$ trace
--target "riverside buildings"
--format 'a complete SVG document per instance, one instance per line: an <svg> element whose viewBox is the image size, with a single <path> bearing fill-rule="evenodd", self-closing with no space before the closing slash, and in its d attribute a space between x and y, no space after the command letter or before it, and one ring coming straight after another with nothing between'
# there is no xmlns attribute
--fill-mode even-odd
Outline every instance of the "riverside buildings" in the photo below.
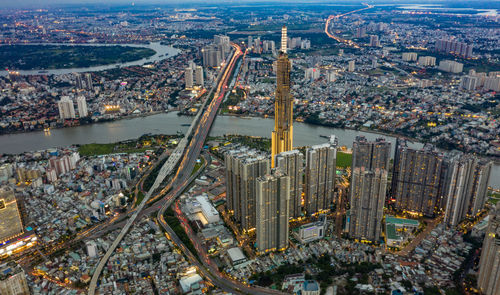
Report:
<svg viewBox="0 0 500 295"><path fill-rule="evenodd" d="M391 147L390 143L381 138L373 142L366 141L366 138L359 136L353 144L352 174L350 202L351 206L348 227L349 236L356 239L377 242L380 238L382 225L383 211L387 182L388 168L389 164Z"/></svg>
<svg viewBox="0 0 500 295"><path fill-rule="evenodd" d="M242 149L230 151L225 155L226 175L226 191L227 207L234 215L234 217L244 231L249 231L255 229L256 221L256 182L258 177L266 175L270 173L270 162L267 155L243 147Z"/></svg>
<svg viewBox="0 0 500 295"><path fill-rule="evenodd" d="M434 216L435 211L438 204L440 193L440 185L443 157L440 153L436 152L431 146L427 146L423 149L419 150L408 148L405 141L402 143L398 138L396 145L396 152L394 160L394 164L391 188L391 192L392 198L396 200L395 207L401 211L407 211L428 216Z"/></svg>
<svg viewBox="0 0 500 295"><path fill-rule="evenodd" d="M487 188L492 167L492 163L487 161L481 160L471 155L458 155L451 160L450 167L451 178L449 187L446 198L447 200L444 221L448 226L456 226L468 216L474 216L482 210L487 199Z"/></svg>
<svg viewBox="0 0 500 295"><path fill-rule="evenodd" d="M488 295L500 295L500 202L491 213L488 228L484 239L479 266L478 289L480 289L483 294Z"/></svg>
<svg viewBox="0 0 500 295"><path fill-rule="evenodd" d="M256 221L257 219L256 234L257 248L259 252L263 253L278 250L284 250L288 247L289 227L289 212L290 190L290 177L285 175L278 169L273 169L272 173L258 178L256 183L257 191L257 208Z"/></svg>
<svg viewBox="0 0 500 295"><path fill-rule="evenodd" d="M302 212L302 201L301 201L303 189L303 156L301 152L297 150L290 151L281 153L276 156L276 167L280 169L284 173L290 177L290 205L289 214L290 218L296 218L301 216Z"/></svg>
<svg viewBox="0 0 500 295"><path fill-rule="evenodd" d="M288 58L287 51L287 30L286 26L283 26L281 40L281 51L277 63L277 73L276 77L277 81L275 96L275 123L274 130L272 133L272 154L271 163L272 167L275 167L275 156L279 153L292 150L293 146L293 99L290 93L290 76L291 64Z"/></svg>
<svg viewBox="0 0 500 295"><path fill-rule="evenodd" d="M76 117L73 103L72 99L68 96L63 96L59 102L57 103L58 105L60 119L72 119Z"/></svg>
<svg viewBox="0 0 500 295"><path fill-rule="evenodd" d="M308 216L330 210L333 204L336 172L336 166L337 138L331 135L329 143L319 145L315 145L308 149L306 153L306 162L305 207Z"/></svg>

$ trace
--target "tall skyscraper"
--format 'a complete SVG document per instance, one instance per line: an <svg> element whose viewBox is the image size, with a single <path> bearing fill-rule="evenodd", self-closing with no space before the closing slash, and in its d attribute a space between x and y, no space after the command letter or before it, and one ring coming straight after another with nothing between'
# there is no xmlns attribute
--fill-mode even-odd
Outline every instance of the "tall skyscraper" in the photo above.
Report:
<svg viewBox="0 0 500 295"><path fill-rule="evenodd" d="M0 294L5 295L29 295L30 293L26 278L26 275L22 267L14 262L11 261L4 264L0 265Z"/></svg>
<svg viewBox="0 0 500 295"><path fill-rule="evenodd" d="M289 227L289 212L290 190L290 177L287 176L278 169L273 169L272 173L258 178L256 183L257 189L256 239L258 252L261 253L278 250L284 250L288 247Z"/></svg>
<svg viewBox="0 0 500 295"><path fill-rule="evenodd" d="M472 155L462 155L453 159L450 165L451 175L448 192L446 198L446 208L444 222L449 226L455 227L468 216L473 216L482 210L487 199L487 188L491 171L492 163L480 160Z"/></svg>
<svg viewBox="0 0 500 295"><path fill-rule="evenodd" d="M303 181L303 156L301 152L297 150L290 151L281 153L276 156L276 167L280 169L283 173L290 177L290 201L289 218L295 218L300 217L302 212L301 208L302 204L301 200L303 188L302 189Z"/></svg>
<svg viewBox="0 0 500 295"><path fill-rule="evenodd" d="M305 197L305 206L307 215L310 215L323 212L330 209L333 204L336 172L336 163L337 141L336 137L332 135L329 143L313 146L306 151L306 174Z"/></svg>
<svg viewBox="0 0 500 295"><path fill-rule="evenodd" d="M84 96L80 96L75 100L77 100L77 104L79 116L80 118L87 117L88 115L88 110L86 100Z"/></svg>
<svg viewBox="0 0 500 295"><path fill-rule="evenodd" d="M16 237L24 233L24 229L22 219L22 215L18 205L18 202L12 189L6 186L0 188L0 246L4 242L11 239Z"/></svg>
<svg viewBox="0 0 500 295"><path fill-rule="evenodd" d="M382 138L378 138L373 142L369 142L364 136L358 136L353 144L352 172L351 183L350 202L349 235L353 238L375 242L379 241L382 224L383 210L386 193L388 169L390 160L391 144Z"/></svg>
<svg viewBox="0 0 500 295"><path fill-rule="evenodd" d="M202 87L204 86L204 82L203 67L199 66L196 66L195 71L195 81L196 85L198 85Z"/></svg>
<svg viewBox="0 0 500 295"><path fill-rule="evenodd" d="M369 170L373 170L377 168L387 170L389 169L390 156L391 150L391 143L384 140L384 138L378 138L373 142L368 141L364 136L357 136L355 141L353 144L353 149L352 168L359 167L364 167Z"/></svg>
<svg viewBox="0 0 500 295"><path fill-rule="evenodd" d="M491 211L489 222L483 244L479 266L478 289L481 290L482 294L489 295L500 295L500 203L498 203L495 209Z"/></svg>
<svg viewBox="0 0 500 295"><path fill-rule="evenodd" d="M59 114L61 119L72 119L76 117L73 102L71 98L67 96L63 96L59 102L58 103Z"/></svg>
<svg viewBox="0 0 500 295"><path fill-rule="evenodd" d="M270 173L270 164L268 156L249 149L243 148L244 149L234 150L229 152L225 155L226 177L226 197L228 210L233 212L235 220L240 224L243 231L249 231L255 228L256 222L256 181L258 177L263 176Z"/></svg>
<svg viewBox="0 0 500 295"><path fill-rule="evenodd" d="M281 51L277 61L277 83L275 95L275 125L274 130L272 133L272 154L271 163L272 167L275 167L275 156L282 152L293 150L293 99L290 93L290 76L291 64L288 58L287 51L287 30L286 26L283 26L281 40Z"/></svg>
<svg viewBox="0 0 500 295"><path fill-rule="evenodd" d="M190 67L186 68L185 69L185 89L192 89L193 87L193 69Z"/></svg>
<svg viewBox="0 0 500 295"><path fill-rule="evenodd" d="M380 239L380 235L382 226L383 212L387 183L387 170L377 168L373 170L369 170L365 167L357 167L352 169L351 193L350 204L351 202L349 228L349 237L361 240L366 240L376 242Z"/></svg>
<svg viewBox="0 0 500 295"><path fill-rule="evenodd" d="M396 209L403 211L403 210L421 214L431 217L439 210L438 206L439 202L441 171L443 156L434 150L431 146L427 146L423 149L419 150L408 148L405 141L398 139L396 145L396 150L391 188L391 195L396 201L395 205Z"/></svg>

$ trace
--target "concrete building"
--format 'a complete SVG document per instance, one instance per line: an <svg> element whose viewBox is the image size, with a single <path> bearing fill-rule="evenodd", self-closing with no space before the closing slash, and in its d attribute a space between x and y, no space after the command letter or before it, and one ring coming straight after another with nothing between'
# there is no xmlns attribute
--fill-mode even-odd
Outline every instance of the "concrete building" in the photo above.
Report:
<svg viewBox="0 0 500 295"><path fill-rule="evenodd" d="M78 110L79 116L80 118L87 117L88 115L88 110L86 100L84 96L80 96L76 98Z"/></svg>
<svg viewBox="0 0 500 295"><path fill-rule="evenodd" d="M480 160L472 155L462 155L464 156L454 158L450 164L450 169L451 177L449 181L449 189L447 193L446 200L447 200L444 221L448 226L456 226L468 216L474 216L482 210L487 200L487 188L491 172L492 163L484 160Z"/></svg>
<svg viewBox="0 0 500 295"><path fill-rule="evenodd" d="M377 35L370 35L370 46L373 47L380 47L380 45L379 36Z"/></svg>
<svg viewBox="0 0 500 295"><path fill-rule="evenodd" d="M350 211L349 230L349 237L363 241L365 240L373 242L378 242L380 238L382 226L383 210L387 185L387 170L377 168L368 171L366 167L355 167L352 171L351 196L350 201L351 207Z"/></svg>
<svg viewBox="0 0 500 295"><path fill-rule="evenodd" d="M284 173L290 177L290 199L289 218L295 218L302 216L302 201L301 201L303 189L303 175L304 169L303 160L303 156L301 152L297 150L290 151L281 153L276 156L276 167L280 169Z"/></svg>
<svg viewBox="0 0 500 295"><path fill-rule="evenodd" d="M63 96L59 102L58 103L59 115L61 119L72 119L76 117L73 102L71 98L67 96Z"/></svg>
<svg viewBox="0 0 500 295"><path fill-rule="evenodd" d="M192 89L194 84L193 79L193 69L190 67L189 67L185 69L185 89Z"/></svg>
<svg viewBox="0 0 500 295"><path fill-rule="evenodd" d="M92 90L93 88L92 74L90 73L86 73L85 76L86 89L88 90Z"/></svg>
<svg viewBox="0 0 500 295"><path fill-rule="evenodd" d="M5 295L29 295L30 291L27 282L25 273L21 266L13 262L10 262L0 265L0 294Z"/></svg>
<svg viewBox="0 0 500 295"><path fill-rule="evenodd" d="M23 234L24 230L21 211L19 207L18 201L15 195L13 190L9 187L5 186L0 188L0 246L4 242L19 236Z"/></svg>
<svg viewBox="0 0 500 295"><path fill-rule="evenodd" d="M461 63L450 60L442 60L444 61L440 61L438 69L442 71L454 73L458 73L462 72L463 68L463 64Z"/></svg>
<svg viewBox="0 0 500 295"><path fill-rule="evenodd" d="M333 206L336 170L337 137L331 135L329 143L319 145L315 145L309 148L306 153L306 171L305 194L305 207L307 215L311 215L328 211Z"/></svg>
<svg viewBox="0 0 500 295"><path fill-rule="evenodd" d="M417 61L417 53L413 52L404 52L402 55L402 60L405 61L409 62L412 61Z"/></svg>
<svg viewBox="0 0 500 295"><path fill-rule="evenodd" d="M272 174L268 174L257 179L257 211L256 240L258 252L261 253L278 250L279 251L284 250L288 247L289 229L289 220L290 182L290 177L287 176L278 169L273 169Z"/></svg>
<svg viewBox="0 0 500 295"><path fill-rule="evenodd" d="M438 211L437 205L439 200L440 179L443 156L439 153L429 146L419 150L408 148L406 142L402 142L398 139L396 145L396 151L394 159L394 164L391 188L391 197L396 200L395 208L401 211L407 211L431 217Z"/></svg>
<svg viewBox="0 0 500 295"><path fill-rule="evenodd" d="M348 71L350 72L354 72L355 70L355 62L356 61L352 60L348 62Z"/></svg>
<svg viewBox="0 0 500 295"><path fill-rule="evenodd" d="M204 85L204 78L203 67L199 66L196 66L195 71L195 84L200 86L203 87Z"/></svg>
<svg viewBox="0 0 500 295"><path fill-rule="evenodd" d="M256 222L256 182L258 177L266 175L270 173L270 162L268 156L253 150L241 149L228 152L225 156L226 174L226 197L228 210L234 214L234 217L244 231L249 231L255 228Z"/></svg>
<svg viewBox="0 0 500 295"><path fill-rule="evenodd" d="M478 287L481 290L482 294L489 295L500 295L500 203L498 203L495 209L491 211L489 225L484 239L479 266Z"/></svg>
<svg viewBox="0 0 500 295"><path fill-rule="evenodd" d="M297 238L303 243L307 243L315 241L323 238L325 234L327 223L327 219L326 215L321 215L319 220L311 223L305 224L299 227Z"/></svg>
<svg viewBox="0 0 500 295"><path fill-rule="evenodd" d="M428 66L435 66L436 64L436 58L431 56L420 56L418 59L418 63L419 65L427 67Z"/></svg>
<svg viewBox="0 0 500 295"><path fill-rule="evenodd" d="M350 200L351 204L348 231L350 237L360 240L365 240L373 242L378 242L380 238L387 183L388 168L390 159L391 144L381 137L372 142L367 141L364 136L358 136L353 144L353 151L352 170Z"/></svg>

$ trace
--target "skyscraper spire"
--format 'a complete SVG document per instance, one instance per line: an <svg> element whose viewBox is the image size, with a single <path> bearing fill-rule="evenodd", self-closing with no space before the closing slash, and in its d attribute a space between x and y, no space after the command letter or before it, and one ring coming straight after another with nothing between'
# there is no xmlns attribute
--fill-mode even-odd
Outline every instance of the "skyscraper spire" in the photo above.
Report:
<svg viewBox="0 0 500 295"><path fill-rule="evenodd" d="M287 27L284 25L282 28L281 45L281 52L282 52L286 54L287 52Z"/></svg>
<svg viewBox="0 0 500 295"><path fill-rule="evenodd" d="M279 153L292 150L293 126L293 99L290 94L290 75L291 65L286 53L287 45L287 39L286 26L283 26L282 31L281 53L280 54L277 61L277 80L275 96L275 127L272 133L272 167L275 168L275 158Z"/></svg>

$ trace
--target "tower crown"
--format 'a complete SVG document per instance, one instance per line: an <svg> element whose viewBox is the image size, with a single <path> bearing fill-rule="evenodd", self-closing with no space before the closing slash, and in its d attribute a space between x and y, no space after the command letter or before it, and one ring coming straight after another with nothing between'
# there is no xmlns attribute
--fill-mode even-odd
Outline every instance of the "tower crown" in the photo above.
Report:
<svg viewBox="0 0 500 295"><path fill-rule="evenodd" d="M281 34L281 52L286 54L287 52L287 28L285 25L282 27Z"/></svg>

